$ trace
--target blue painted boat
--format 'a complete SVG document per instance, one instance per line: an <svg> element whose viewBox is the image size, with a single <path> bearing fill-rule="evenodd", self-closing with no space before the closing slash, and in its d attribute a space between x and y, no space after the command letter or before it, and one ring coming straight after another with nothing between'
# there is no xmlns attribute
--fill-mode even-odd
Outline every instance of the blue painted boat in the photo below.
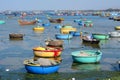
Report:
<svg viewBox="0 0 120 80"><path fill-rule="evenodd" d="M83 26L84 24L85 23L81 21L77 23L79 24L77 25Z"/></svg>
<svg viewBox="0 0 120 80"><path fill-rule="evenodd" d="M74 22L80 22L82 20L78 19L75 19Z"/></svg>
<svg viewBox="0 0 120 80"><path fill-rule="evenodd" d="M43 23L42 26L46 27L50 26L50 23Z"/></svg>
<svg viewBox="0 0 120 80"><path fill-rule="evenodd" d="M55 29L59 29L63 27L61 25L57 25L56 24Z"/></svg>
<svg viewBox="0 0 120 80"><path fill-rule="evenodd" d="M54 73L58 71L60 67L60 65L59 64L61 63L57 63L56 65L44 66L42 66L39 64L31 62L30 58L29 60L25 60L24 62L25 68L26 69L28 73L37 74L49 74Z"/></svg>
<svg viewBox="0 0 120 80"><path fill-rule="evenodd" d="M73 61L75 62L82 63L96 63L100 61L102 54L102 52L98 50L99 51L95 50L82 50L80 51L75 51L71 53Z"/></svg>
<svg viewBox="0 0 120 80"><path fill-rule="evenodd" d="M80 32L72 31L69 32L69 33L74 36L80 36Z"/></svg>
<svg viewBox="0 0 120 80"><path fill-rule="evenodd" d="M57 34L55 35L56 39L64 39L62 40L66 39L70 39L73 38L73 35L69 34Z"/></svg>
<svg viewBox="0 0 120 80"><path fill-rule="evenodd" d="M96 34L98 33L93 33L92 36L94 39L102 40L109 39L109 35L107 34L98 34L100 33Z"/></svg>

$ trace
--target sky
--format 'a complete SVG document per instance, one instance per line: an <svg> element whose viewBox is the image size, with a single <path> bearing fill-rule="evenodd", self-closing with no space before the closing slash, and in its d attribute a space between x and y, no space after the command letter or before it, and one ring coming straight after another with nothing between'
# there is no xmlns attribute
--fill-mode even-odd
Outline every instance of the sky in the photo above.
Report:
<svg viewBox="0 0 120 80"><path fill-rule="evenodd" d="M0 0L0 10L16 10L14 11L19 10L101 10L111 8L118 8L119 10L120 6L120 0Z"/></svg>

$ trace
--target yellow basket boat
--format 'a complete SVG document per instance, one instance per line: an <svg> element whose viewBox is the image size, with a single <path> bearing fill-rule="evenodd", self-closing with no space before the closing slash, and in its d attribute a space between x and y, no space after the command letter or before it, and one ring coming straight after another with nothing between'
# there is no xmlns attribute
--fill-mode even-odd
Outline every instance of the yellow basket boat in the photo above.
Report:
<svg viewBox="0 0 120 80"><path fill-rule="evenodd" d="M34 56L41 57L57 57L61 55L61 50L53 48L48 48L40 47L37 47L33 48L33 50Z"/></svg>
<svg viewBox="0 0 120 80"><path fill-rule="evenodd" d="M40 26L36 27L34 27L33 30L36 31L44 31L44 27Z"/></svg>
<svg viewBox="0 0 120 80"><path fill-rule="evenodd" d="M116 30L120 30L120 26L116 26L115 29Z"/></svg>
<svg viewBox="0 0 120 80"><path fill-rule="evenodd" d="M60 31L60 33L65 34L69 34L70 31L72 31L76 32L78 30L75 28L61 28Z"/></svg>

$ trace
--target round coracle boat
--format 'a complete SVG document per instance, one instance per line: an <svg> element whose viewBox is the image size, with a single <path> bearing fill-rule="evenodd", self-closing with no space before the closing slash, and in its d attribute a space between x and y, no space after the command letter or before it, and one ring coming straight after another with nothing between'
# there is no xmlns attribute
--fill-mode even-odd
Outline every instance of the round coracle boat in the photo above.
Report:
<svg viewBox="0 0 120 80"><path fill-rule="evenodd" d="M115 29L116 30L120 30L120 26L116 26Z"/></svg>
<svg viewBox="0 0 120 80"><path fill-rule="evenodd" d="M60 31L62 34L69 34L70 31L72 31L76 32L78 30L75 28L61 28Z"/></svg>
<svg viewBox="0 0 120 80"><path fill-rule="evenodd" d="M87 27L92 27L93 26L93 22L91 21L84 21L84 26Z"/></svg>
<svg viewBox="0 0 120 80"><path fill-rule="evenodd" d="M1 20L0 19L0 24L5 24L5 21Z"/></svg>
<svg viewBox="0 0 120 80"><path fill-rule="evenodd" d="M49 74L54 73L58 71L60 67L60 61L52 60L47 59L43 58L40 58L36 61L35 61L32 59L23 60L25 61L23 62L25 66L25 70L26 69L28 73L37 74Z"/></svg>
<svg viewBox="0 0 120 80"><path fill-rule="evenodd" d="M109 33L110 37L115 38L119 38L120 36L120 32L114 31Z"/></svg>
<svg viewBox="0 0 120 80"><path fill-rule="evenodd" d="M47 39L49 40L45 40L45 44L48 46L58 47L62 47L63 45L63 40L55 40Z"/></svg>
<svg viewBox="0 0 120 80"><path fill-rule="evenodd" d="M66 40L74 38L73 37L73 35L69 34L57 34L55 35L56 39Z"/></svg>
<svg viewBox="0 0 120 80"><path fill-rule="evenodd" d="M10 35L9 33L9 38L12 39L23 39L23 36L25 35L16 33L11 33Z"/></svg>
<svg viewBox="0 0 120 80"><path fill-rule="evenodd" d="M45 47L39 47L41 46L33 48L33 50L34 56L45 57L57 57L61 55L61 50L55 48Z"/></svg>
<svg viewBox="0 0 120 80"><path fill-rule="evenodd" d="M98 50L99 51L93 50L82 50L80 51L75 51L71 53L72 57L74 62L83 63L96 63L100 61L102 54L102 52Z"/></svg>
<svg viewBox="0 0 120 80"><path fill-rule="evenodd" d="M33 30L36 31L44 31L44 27L40 26L36 26L38 27L34 27Z"/></svg>
<svg viewBox="0 0 120 80"><path fill-rule="evenodd" d="M49 48L54 48L62 51L63 49L64 51L64 47L62 46L45 46Z"/></svg>

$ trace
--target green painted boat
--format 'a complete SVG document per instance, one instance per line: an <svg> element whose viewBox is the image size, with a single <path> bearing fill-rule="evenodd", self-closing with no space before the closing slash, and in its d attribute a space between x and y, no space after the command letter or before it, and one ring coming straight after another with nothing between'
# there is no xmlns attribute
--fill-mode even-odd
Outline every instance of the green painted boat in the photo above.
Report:
<svg viewBox="0 0 120 80"><path fill-rule="evenodd" d="M62 27L64 28L73 28L73 27L69 25L65 25L65 26Z"/></svg>
<svg viewBox="0 0 120 80"><path fill-rule="evenodd" d="M71 53L73 61L75 62L82 63L98 63L100 61L102 54L103 53L99 50L82 50L80 51L75 51Z"/></svg>
<svg viewBox="0 0 120 80"><path fill-rule="evenodd" d="M95 39L102 40L109 39L109 35L107 34L92 34L93 38Z"/></svg>
<svg viewBox="0 0 120 80"><path fill-rule="evenodd" d="M84 22L84 26L87 27L92 27L93 26L93 22L89 20L85 21Z"/></svg>
<svg viewBox="0 0 120 80"><path fill-rule="evenodd" d="M0 24L4 24L5 22L6 21L0 20Z"/></svg>

